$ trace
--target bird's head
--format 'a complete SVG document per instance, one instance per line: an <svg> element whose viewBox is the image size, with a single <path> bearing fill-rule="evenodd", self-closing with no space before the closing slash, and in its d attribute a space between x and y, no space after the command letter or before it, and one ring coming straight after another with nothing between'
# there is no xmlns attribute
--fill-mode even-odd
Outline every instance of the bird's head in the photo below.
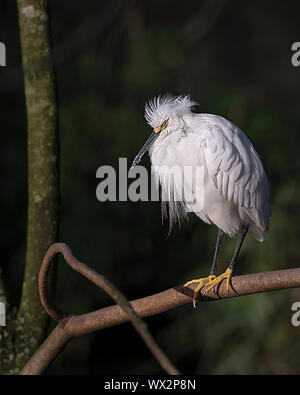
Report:
<svg viewBox="0 0 300 395"><path fill-rule="evenodd" d="M145 108L145 118L147 122L154 130L133 161L132 167L138 164L146 151L148 151L151 146L157 142L161 141L171 133L183 128L184 116L191 114L191 107L197 104L192 101L189 96L177 96L173 97L168 95L166 96L158 96L146 103Z"/></svg>

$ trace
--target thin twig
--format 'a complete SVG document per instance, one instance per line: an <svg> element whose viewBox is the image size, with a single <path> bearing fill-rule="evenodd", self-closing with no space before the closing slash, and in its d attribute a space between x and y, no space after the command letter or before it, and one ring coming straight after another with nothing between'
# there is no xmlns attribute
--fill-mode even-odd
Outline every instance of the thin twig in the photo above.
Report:
<svg viewBox="0 0 300 395"><path fill-rule="evenodd" d="M50 315L56 311L59 323L45 341L28 362L20 374L39 374L43 372L68 341L73 337L121 324L130 321L127 313L118 305L104 308L82 315L70 315L64 318L64 314L57 309L48 301L47 309ZM295 269L281 270L236 276L231 279L231 287L228 292L226 288L226 283L221 283L216 292L210 291L206 294L200 294L199 302L218 300L263 292L275 291L285 289L300 287L300 268ZM185 289L182 284L162 292L130 302L130 304L136 313L141 317L146 317L156 315L189 303L192 307L193 287L194 285ZM43 274L42 277L42 282L40 286L43 287ZM44 265L41 270L45 269ZM53 249L58 248L52 246Z"/></svg>

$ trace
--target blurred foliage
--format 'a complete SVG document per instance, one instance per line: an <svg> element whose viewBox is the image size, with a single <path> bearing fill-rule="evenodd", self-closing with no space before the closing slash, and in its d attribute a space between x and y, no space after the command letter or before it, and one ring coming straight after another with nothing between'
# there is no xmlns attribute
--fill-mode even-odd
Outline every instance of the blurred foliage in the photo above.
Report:
<svg viewBox="0 0 300 395"><path fill-rule="evenodd" d="M300 69L291 65L291 44L299 39L299 2L261 1L241 2L236 0L142 1L66 1L50 0L51 19L60 111L62 205L61 210L61 241L68 243L77 257L108 277L131 299L146 296L208 273L211 264L217 231L215 227L206 225L193 216L168 236L168 224L161 225L160 203L143 202L97 202L95 192L98 181L95 175L98 167L105 164L118 167L119 157L127 157L130 162L151 131L143 119L143 102L160 93L188 93L199 102L199 111L223 115L239 125L249 137L262 158L270 182L272 215L269 240L261 244L249 236L244 244L237 268L237 274L299 267L300 206L299 159L299 107ZM229 374L239 373L264 374L300 373L300 329L291 325L291 304L300 300L299 288L210 303L200 303L195 311L191 305L146 320L155 337L171 359L184 373ZM26 118L16 9L14 1L4 0L1 5L0 38L8 47L7 68L0 68L2 141L0 158L3 183L1 197L2 214L1 239L5 274L13 296L14 304L18 303L23 269L26 221ZM90 373L161 373L160 369L131 326L127 324L73 340L47 371L52 374L71 373L83 374ZM58 273L57 304L69 311L80 313L110 305L111 301L97 289L68 268L60 260ZM227 266L237 241L226 238L221 254L220 273ZM146 156L142 163L150 167Z"/></svg>

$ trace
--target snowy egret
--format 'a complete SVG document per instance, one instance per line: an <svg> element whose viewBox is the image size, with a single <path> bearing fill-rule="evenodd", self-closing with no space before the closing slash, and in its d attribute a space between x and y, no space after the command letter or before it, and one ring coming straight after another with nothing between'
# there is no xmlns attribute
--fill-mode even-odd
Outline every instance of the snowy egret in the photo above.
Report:
<svg viewBox="0 0 300 395"><path fill-rule="evenodd" d="M162 193L168 197L170 224L192 211L202 220L206 223L216 225L218 229L217 241L212 266L209 276L187 282L185 286L196 283L193 300L194 306L201 288L206 292L213 289L225 279L227 280L227 290L229 290L230 280L243 242L248 231L257 241L263 241L267 234L269 226L269 218L271 214L269 204L269 187L267 178L259 156L245 134L232 122L218 115L195 113L191 110L196 104L187 96L158 96L145 105L145 119L154 130L134 160L132 166L137 165L145 152L149 151L155 179L161 186ZM204 169L202 191L204 195L203 201L193 204L184 196L178 200L178 192L180 188L177 184L179 180L171 169L171 167L199 166ZM221 244L224 234L233 237L237 232L242 232L234 253L227 270L223 274L216 276L217 263ZM185 189L189 191L194 203L196 195L190 181L183 180Z"/></svg>

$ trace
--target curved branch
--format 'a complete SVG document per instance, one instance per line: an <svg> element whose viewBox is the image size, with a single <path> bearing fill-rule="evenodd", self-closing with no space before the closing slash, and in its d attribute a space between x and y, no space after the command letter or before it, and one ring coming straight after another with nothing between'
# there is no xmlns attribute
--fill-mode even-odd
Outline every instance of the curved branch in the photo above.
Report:
<svg viewBox="0 0 300 395"><path fill-rule="evenodd" d="M59 252L63 254L66 262L76 271L80 273L100 288L104 290L121 308L152 353L157 360L167 373L174 375L180 374L178 370L174 367L170 361L158 346L148 329L147 326L129 303L124 295L110 282L106 278L75 258L70 248L65 243L54 243L47 251L42 263L39 276L39 288L41 301L45 309L54 320L61 321L68 315L55 307L50 298L48 292L48 278L47 276L54 256ZM66 320L64 320L64 325L66 325Z"/></svg>
<svg viewBox="0 0 300 395"><path fill-rule="evenodd" d="M130 320L127 312L119 305L112 306L104 308L88 313L80 315L71 315L67 316L55 307L49 299L47 295L43 295L44 289L41 293L42 302L50 315L54 318L59 320L59 324L52 332L49 336L28 362L20 374L41 374L69 340L73 337L85 334L124 323ZM211 291L206 294L200 293L199 302L224 299L263 292L274 291L291 288L300 287L300 268L295 269L281 270L236 276L231 279L231 288L227 292L226 285L223 281L218 288L217 292ZM146 317L162 313L167 311L192 302L194 283L191 287L185 288L181 285L172 288L162 292L130 302L131 307L139 317ZM63 246L64 257L69 260L68 264L102 288L97 282L103 277L82 263L74 262L69 254L70 251L66 245L58 243L50 247L44 259L49 259L51 255L47 255L50 249L53 253ZM42 265L40 280L40 290L45 286L45 280L46 276L43 272L47 267Z"/></svg>

